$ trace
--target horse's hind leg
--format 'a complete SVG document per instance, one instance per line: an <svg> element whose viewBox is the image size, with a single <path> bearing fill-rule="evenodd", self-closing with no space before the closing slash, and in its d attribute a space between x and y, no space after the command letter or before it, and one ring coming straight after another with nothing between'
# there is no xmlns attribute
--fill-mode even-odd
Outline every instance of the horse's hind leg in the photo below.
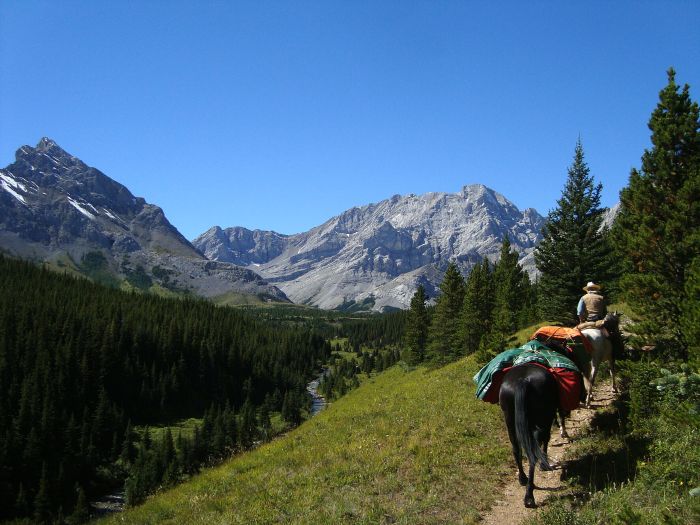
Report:
<svg viewBox="0 0 700 525"><path fill-rule="evenodd" d="M536 428L534 432L534 436L536 440L543 452L546 457L548 450L548 446L551 434L549 429L542 429ZM545 471L552 470L552 467L544 464L540 462L541 469Z"/></svg>
<svg viewBox="0 0 700 525"><path fill-rule="evenodd" d="M615 381L615 362L614 358L611 358L610 363L610 374L612 382L612 389L613 393L617 393L618 391Z"/></svg>
<svg viewBox="0 0 700 525"><path fill-rule="evenodd" d="M593 397L593 391L595 379L598 369L598 363L591 363L591 374L589 382L589 388L588 395L586 401L586 407L589 407Z"/></svg>
<svg viewBox="0 0 700 525"><path fill-rule="evenodd" d="M559 428L561 439L570 439L567 431L565 426L565 422L566 414L562 411L558 409L558 413L559 414L555 413L555 422L556 420Z"/></svg>
<svg viewBox="0 0 700 525"><path fill-rule="evenodd" d="M521 447L516 437L513 422L513 425L507 424L509 438L511 442L513 455L518 469L518 477L520 485L523 486L527 484L528 478L525 474L522 464L522 454Z"/></svg>
<svg viewBox="0 0 700 525"><path fill-rule="evenodd" d="M536 461L532 461L529 466L529 473L524 500L525 507L530 508L535 508L536 505L533 493L534 491L534 476Z"/></svg>

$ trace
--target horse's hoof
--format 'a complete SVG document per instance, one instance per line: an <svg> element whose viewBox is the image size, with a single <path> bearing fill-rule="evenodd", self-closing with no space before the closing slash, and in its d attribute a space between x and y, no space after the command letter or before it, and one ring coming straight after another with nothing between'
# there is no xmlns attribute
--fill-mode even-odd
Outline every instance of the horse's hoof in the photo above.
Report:
<svg viewBox="0 0 700 525"><path fill-rule="evenodd" d="M568 432L561 432L560 435L562 439L566 439L569 440L570 438Z"/></svg>
<svg viewBox="0 0 700 525"><path fill-rule="evenodd" d="M524 504L526 508L536 508L536 504L533 496L526 496L524 499Z"/></svg>
<svg viewBox="0 0 700 525"><path fill-rule="evenodd" d="M519 475L519 482L521 486L525 486L527 484L528 480L527 476L525 475Z"/></svg>

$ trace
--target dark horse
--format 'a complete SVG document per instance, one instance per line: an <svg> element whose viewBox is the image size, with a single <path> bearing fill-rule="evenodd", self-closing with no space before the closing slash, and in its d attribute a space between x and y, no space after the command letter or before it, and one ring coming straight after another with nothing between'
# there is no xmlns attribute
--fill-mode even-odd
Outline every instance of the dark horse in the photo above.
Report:
<svg viewBox="0 0 700 525"><path fill-rule="evenodd" d="M558 387L555 379L549 371L542 367L534 364L524 364L513 368L505 375L499 393L499 403L502 409L519 474L519 483L526 486L524 505L530 509L536 506L533 494L535 466L539 460L542 470L553 470L547 458L547 447L550 437L551 428L559 403ZM529 476L525 475L522 465L522 448L529 462Z"/></svg>

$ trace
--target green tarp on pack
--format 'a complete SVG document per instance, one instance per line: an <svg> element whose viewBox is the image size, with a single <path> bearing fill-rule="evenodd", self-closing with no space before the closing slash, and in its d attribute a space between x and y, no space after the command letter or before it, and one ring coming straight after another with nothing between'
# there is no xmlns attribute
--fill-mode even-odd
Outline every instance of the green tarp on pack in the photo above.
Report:
<svg viewBox="0 0 700 525"><path fill-rule="evenodd" d="M542 343L536 340L532 340L518 348L506 350L495 357L476 374L473 379L476 384L476 396L483 400L490 387L494 373L505 368L511 367L533 362L543 365L549 368L562 368L580 372L572 360L561 354L552 350Z"/></svg>

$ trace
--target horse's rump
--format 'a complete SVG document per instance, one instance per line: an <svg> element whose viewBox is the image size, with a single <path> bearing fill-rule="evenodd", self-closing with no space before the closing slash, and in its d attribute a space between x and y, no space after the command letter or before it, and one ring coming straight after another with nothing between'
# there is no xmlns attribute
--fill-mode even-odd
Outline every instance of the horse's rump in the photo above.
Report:
<svg viewBox="0 0 700 525"><path fill-rule="evenodd" d="M557 384L559 396L559 408L563 411L567 412L577 408L582 398L583 386L582 377L580 373L573 370L562 368L550 368L535 362L530 363L535 365L549 372L554 378ZM491 378L491 384L485 394L481 399L494 404L499 404L499 394L502 383L506 374L511 370L518 367L507 367L494 372Z"/></svg>

